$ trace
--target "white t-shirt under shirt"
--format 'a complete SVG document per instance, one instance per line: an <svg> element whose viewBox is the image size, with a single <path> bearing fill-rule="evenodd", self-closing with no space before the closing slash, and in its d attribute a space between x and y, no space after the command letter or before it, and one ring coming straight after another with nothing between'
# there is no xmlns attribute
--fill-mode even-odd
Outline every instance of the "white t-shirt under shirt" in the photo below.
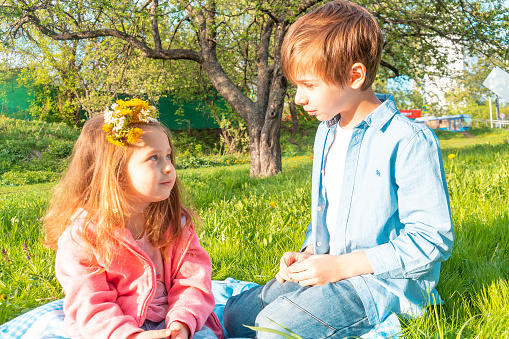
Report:
<svg viewBox="0 0 509 339"><path fill-rule="evenodd" d="M353 133L353 129L344 129L340 127L338 123L333 141L328 152L324 168L324 177L323 181L325 189L328 205L326 217L326 223L330 238L329 240L330 252L335 250L336 243L335 239L337 235L335 234L338 209L342 186L343 180L346 156L351 137Z"/></svg>

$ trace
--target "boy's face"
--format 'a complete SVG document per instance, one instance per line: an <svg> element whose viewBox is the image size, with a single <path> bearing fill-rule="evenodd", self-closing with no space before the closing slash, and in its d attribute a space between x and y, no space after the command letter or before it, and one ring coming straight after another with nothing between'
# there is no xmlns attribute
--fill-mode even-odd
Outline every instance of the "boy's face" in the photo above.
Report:
<svg viewBox="0 0 509 339"><path fill-rule="evenodd" d="M355 92L350 86L345 86L341 88L335 85L328 85L318 76L312 74L308 74L296 78L297 91L295 97L295 103L302 106L310 115L314 116L321 121L328 121L339 113L346 113L351 110L355 109L352 105Z"/></svg>

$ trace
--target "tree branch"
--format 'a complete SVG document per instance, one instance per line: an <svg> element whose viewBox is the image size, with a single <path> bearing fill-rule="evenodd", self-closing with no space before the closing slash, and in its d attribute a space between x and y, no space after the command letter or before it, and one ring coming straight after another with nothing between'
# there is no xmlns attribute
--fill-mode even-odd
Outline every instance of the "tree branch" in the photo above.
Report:
<svg viewBox="0 0 509 339"><path fill-rule="evenodd" d="M395 67L387 62L383 60L381 60L380 65L389 69L394 72L394 76L390 77L393 78L399 76L400 74L399 70Z"/></svg>
<svg viewBox="0 0 509 339"><path fill-rule="evenodd" d="M207 17L204 16L202 11L195 9L189 4L186 5L186 12L196 23L198 27L198 37L202 55L203 61L201 65L212 83L221 95L241 116L249 125L251 113L255 108L255 104L237 87L225 72L217 58L215 41L209 40L216 37L207 35L216 33L213 27L211 32L208 26L215 21L214 17L216 14L215 5L208 3ZM210 0L213 4L216 0Z"/></svg>
<svg viewBox="0 0 509 339"><path fill-rule="evenodd" d="M187 49L174 49L168 50L156 49L152 49L144 42L136 38L121 31L113 29L100 29L88 31L63 33L58 33L41 24L39 19L35 16L30 14L27 14L14 25L19 28L19 27L29 22L38 30L43 34L55 40L79 40L103 37L115 37L123 40L140 50L144 57L155 59L185 59L194 61L200 63L204 62L203 61L201 53Z"/></svg>
<svg viewBox="0 0 509 339"><path fill-rule="evenodd" d="M154 40L155 50L162 50L162 45L160 37L159 29L158 25L157 14L158 0L152 0L151 3L150 16L151 32Z"/></svg>

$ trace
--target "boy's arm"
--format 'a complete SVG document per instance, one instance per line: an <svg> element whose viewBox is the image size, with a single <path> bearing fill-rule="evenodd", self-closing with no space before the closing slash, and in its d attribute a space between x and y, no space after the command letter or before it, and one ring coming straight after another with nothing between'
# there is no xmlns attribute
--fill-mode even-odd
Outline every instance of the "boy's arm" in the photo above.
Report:
<svg viewBox="0 0 509 339"><path fill-rule="evenodd" d="M302 285L319 285L359 275L373 273L382 278L403 278L418 279L432 269L435 263L446 260L450 256L453 242L453 232L450 214L448 194L438 141L431 130L425 129L418 132L399 153L396 160L395 171L398 199L398 207L400 219L405 226L398 237L388 242L361 252L350 253L338 256L322 255L314 255L301 262L296 263L288 269L289 280L298 282Z"/></svg>
<svg viewBox="0 0 509 339"><path fill-rule="evenodd" d="M442 157L437 138L431 130L424 128L415 134L406 146L402 145L395 162L395 179L397 187L397 195L399 218L404 228L397 237L384 244L366 250L366 253L376 275L381 278L387 279L391 278L418 279L432 270L435 263L447 260L451 253L454 238L446 180L442 162Z"/></svg>

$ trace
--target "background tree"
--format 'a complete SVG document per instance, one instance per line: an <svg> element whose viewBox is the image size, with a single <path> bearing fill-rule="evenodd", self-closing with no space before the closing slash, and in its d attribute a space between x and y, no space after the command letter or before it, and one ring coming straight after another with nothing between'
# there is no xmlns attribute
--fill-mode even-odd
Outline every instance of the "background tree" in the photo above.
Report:
<svg viewBox="0 0 509 339"><path fill-rule="evenodd" d="M141 56L149 59L190 60L199 64L216 90L246 122L250 134L251 176L268 176L281 171L281 152L279 144L281 114L288 83L281 72L280 47L287 28L298 16L320 4L319 0L293 1L289 0L249 1L208 0L199 2L187 2L148 0L144 2L110 1L23 1L4 0L1 9L3 22L10 22L7 32L13 39L23 36L30 27L55 40L85 40L109 37L117 38L140 52ZM507 56L507 36L499 27L507 27L507 12L503 0L487 1L452 0L404 1L361 0L357 2L371 10L379 22L386 39L380 77L390 77L406 74L413 78L422 78L423 65L433 64L438 72L446 72L446 56L440 49L444 39L484 55L494 53Z"/></svg>
<svg viewBox="0 0 509 339"><path fill-rule="evenodd" d="M509 71L509 59L503 60L496 56L486 57L480 57L474 55L466 60L466 68L453 78L453 84L445 96L448 106L448 112L451 114L467 114L471 115L473 119L490 119L489 104L489 99L492 98L493 119L497 119L495 112L494 102L495 94L485 87L482 84L495 67L499 67L505 71ZM509 114L509 107L501 103L501 113Z"/></svg>
<svg viewBox="0 0 509 339"><path fill-rule="evenodd" d="M83 110L89 115L103 110L117 95L142 96L156 101L163 92L169 91L164 80L166 68L160 66L160 61L143 58L137 50L112 38L106 38L90 40L75 40L61 41L52 39L41 34L38 30L27 28L23 39L12 40L8 46L0 46L0 52L10 57L2 63L7 72L13 73L18 85L28 89L33 97L29 112L31 116L51 121L61 121L71 124L79 125L83 116L79 115Z"/></svg>

